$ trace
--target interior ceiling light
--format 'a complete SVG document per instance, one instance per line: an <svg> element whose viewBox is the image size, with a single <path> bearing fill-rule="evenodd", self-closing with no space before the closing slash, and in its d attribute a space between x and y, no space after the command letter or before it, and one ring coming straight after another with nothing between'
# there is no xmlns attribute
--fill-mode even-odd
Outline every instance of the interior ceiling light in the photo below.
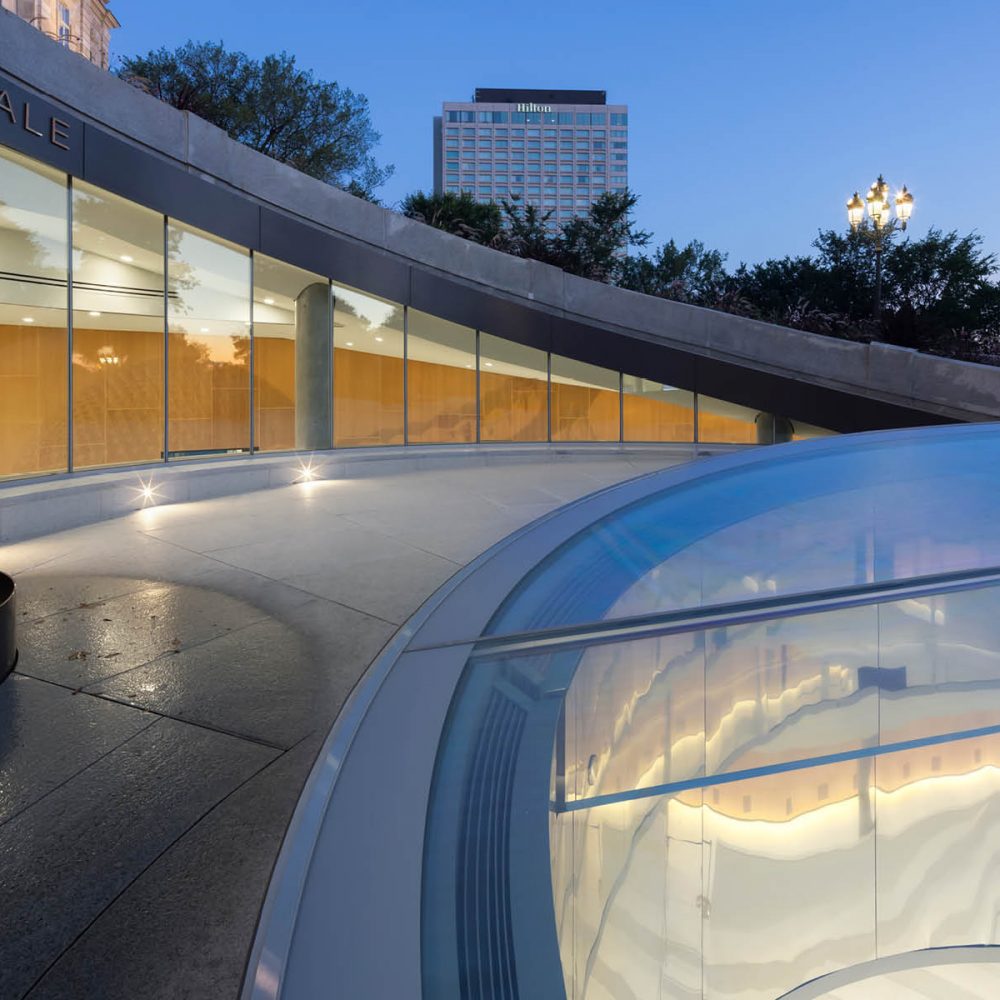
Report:
<svg viewBox="0 0 1000 1000"><path fill-rule="evenodd" d="M383 342L383 338L379 336L375 336L375 341L380 343Z"/></svg>
<svg viewBox="0 0 1000 1000"><path fill-rule="evenodd" d="M120 260L125 263L133 263L133 257L124 253L123 255L120 255Z"/></svg>
<svg viewBox="0 0 1000 1000"><path fill-rule="evenodd" d="M28 324L35 322L34 317L28 316L22 318L22 322L26 323L30 323Z"/></svg>
<svg viewBox="0 0 1000 1000"><path fill-rule="evenodd" d="M100 317L102 312L94 310L90 310L92 311L89 311L88 315L92 317Z"/></svg>
<svg viewBox="0 0 1000 1000"><path fill-rule="evenodd" d="M275 301L272 297L267 297L263 299L264 304L269 305L274 305Z"/></svg>
<svg viewBox="0 0 1000 1000"><path fill-rule="evenodd" d="M199 329L201 333L209 333L209 328L205 327L203 327Z"/></svg>
<svg viewBox="0 0 1000 1000"><path fill-rule="evenodd" d="M353 347L355 343L351 342L346 342L346 346L349 347Z"/></svg>

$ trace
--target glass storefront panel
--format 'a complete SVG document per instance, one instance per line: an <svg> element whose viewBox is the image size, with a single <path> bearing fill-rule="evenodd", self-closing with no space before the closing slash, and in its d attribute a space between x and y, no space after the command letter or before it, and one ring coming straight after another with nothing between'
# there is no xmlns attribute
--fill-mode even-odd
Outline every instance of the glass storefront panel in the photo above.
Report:
<svg viewBox="0 0 1000 1000"><path fill-rule="evenodd" d="M408 312L407 341L407 355L408 441L413 444L474 442L476 438L476 336L473 330L410 308Z"/></svg>
<svg viewBox="0 0 1000 1000"><path fill-rule="evenodd" d="M250 296L251 269L248 251L171 220L168 227L168 299L169 303L168 386L169 445L172 456L195 457L212 453L247 451L250 444L249 414Z"/></svg>
<svg viewBox="0 0 1000 1000"><path fill-rule="evenodd" d="M325 371L329 370L331 301L329 282L318 275L260 254L255 254L253 260L254 412L255 448L262 451L288 450L296 448L296 369ZM324 385L321 412L316 416L329 420L327 390Z"/></svg>
<svg viewBox="0 0 1000 1000"><path fill-rule="evenodd" d="M793 418L791 421L792 440L796 440L795 441L834 436L837 432L801 421Z"/></svg>
<svg viewBox="0 0 1000 1000"><path fill-rule="evenodd" d="M1000 617L995 613L1000 593L994 586L883 604L880 608L879 684L881 740L884 744L1000 725Z"/></svg>
<svg viewBox="0 0 1000 1000"><path fill-rule="evenodd" d="M637 376L623 375L623 424L625 441L644 442L692 442L694 433L694 393Z"/></svg>
<svg viewBox="0 0 1000 1000"><path fill-rule="evenodd" d="M587 647L582 653L564 653L560 656L578 658L566 702L565 793L568 801L628 791L637 788L693 779L705 773L705 653L703 635L695 631L678 635Z"/></svg>
<svg viewBox="0 0 1000 1000"><path fill-rule="evenodd" d="M569 999L625 997L701 998L703 901L702 874L702 793L700 789L551 816L549 837L554 847L553 896L566 995Z"/></svg>
<svg viewBox="0 0 1000 1000"><path fill-rule="evenodd" d="M548 436L547 352L480 332L480 437L482 441L518 441L531 442L546 441Z"/></svg>
<svg viewBox="0 0 1000 1000"><path fill-rule="evenodd" d="M68 464L67 195L67 177L7 150L0 153L0 476L26 475L65 470Z"/></svg>
<svg viewBox="0 0 1000 1000"><path fill-rule="evenodd" d="M883 755L875 760L878 866L876 871L879 956L925 949L975 944L1000 944L1000 887L997 846L1000 841L1000 736L995 734Z"/></svg>
<svg viewBox="0 0 1000 1000"><path fill-rule="evenodd" d="M871 759L863 759L773 774L705 789L702 909L703 913L705 996L737 1000L769 1000L830 971L874 959L876 950L874 890L875 842Z"/></svg>
<svg viewBox="0 0 1000 1000"><path fill-rule="evenodd" d="M778 764L826 754L854 751L875 746L878 734L878 688L870 665L878 661L878 607L869 606L706 630L705 634L706 692L706 768L709 775Z"/></svg>
<svg viewBox="0 0 1000 1000"><path fill-rule="evenodd" d="M698 406L698 441L712 443L771 444L774 437L772 426L764 418L761 411L704 395L699 393L697 398Z"/></svg>
<svg viewBox="0 0 1000 1000"><path fill-rule="evenodd" d="M164 267L163 263L164 225L163 216L81 182L73 183L73 455L75 468L162 460L163 453Z"/></svg>
<svg viewBox="0 0 1000 1000"><path fill-rule="evenodd" d="M613 371L553 354L551 359L552 375L552 441L618 441L620 437L620 417L619 374Z"/></svg>
<svg viewBox="0 0 1000 1000"><path fill-rule="evenodd" d="M390 445L404 444L404 306L334 283L334 444L344 447Z"/></svg>

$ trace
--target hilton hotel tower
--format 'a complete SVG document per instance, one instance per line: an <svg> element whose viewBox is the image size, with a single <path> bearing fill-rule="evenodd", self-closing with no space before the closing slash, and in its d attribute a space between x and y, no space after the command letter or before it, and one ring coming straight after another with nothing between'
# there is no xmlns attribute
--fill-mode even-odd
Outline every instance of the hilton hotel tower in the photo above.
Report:
<svg viewBox="0 0 1000 1000"><path fill-rule="evenodd" d="M472 102L443 102L441 116L433 119L435 192L469 191L481 202L514 198L552 212L552 221L557 224L585 211L601 193L626 189L628 173L628 106L607 104L605 91L492 89L479 87Z"/></svg>

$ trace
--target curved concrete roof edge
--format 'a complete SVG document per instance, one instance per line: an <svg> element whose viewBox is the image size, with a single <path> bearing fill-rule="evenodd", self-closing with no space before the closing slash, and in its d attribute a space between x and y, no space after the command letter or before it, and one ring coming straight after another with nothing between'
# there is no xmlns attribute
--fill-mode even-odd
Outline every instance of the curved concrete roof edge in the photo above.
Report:
<svg viewBox="0 0 1000 1000"><path fill-rule="evenodd" d="M1000 368L943 358L885 344L862 344L788 328L633 292L570 275L551 265L510 256L438 230L343 192L231 140L223 131L188 112L178 111L101 70L79 55L63 49L7 11L0 11L0 63L6 72L85 119L250 198L400 258L404 263L442 274L537 309L700 356L957 420L1000 419Z"/></svg>

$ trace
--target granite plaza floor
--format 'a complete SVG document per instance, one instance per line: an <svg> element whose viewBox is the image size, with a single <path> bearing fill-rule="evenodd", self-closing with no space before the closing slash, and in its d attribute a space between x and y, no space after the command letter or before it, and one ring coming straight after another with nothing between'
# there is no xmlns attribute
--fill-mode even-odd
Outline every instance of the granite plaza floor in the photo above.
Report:
<svg viewBox="0 0 1000 1000"><path fill-rule="evenodd" d="M607 485L691 458L689 448L607 456L581 454L555 463L526 462L317 482L205 501L144 509L128 516L0 548L0 566L17 580L20 662L0 692L0 998L236 998L272 864L304 779L342 703L367 666L402 623L461 566L514 530L560 505Z"/></svg>

